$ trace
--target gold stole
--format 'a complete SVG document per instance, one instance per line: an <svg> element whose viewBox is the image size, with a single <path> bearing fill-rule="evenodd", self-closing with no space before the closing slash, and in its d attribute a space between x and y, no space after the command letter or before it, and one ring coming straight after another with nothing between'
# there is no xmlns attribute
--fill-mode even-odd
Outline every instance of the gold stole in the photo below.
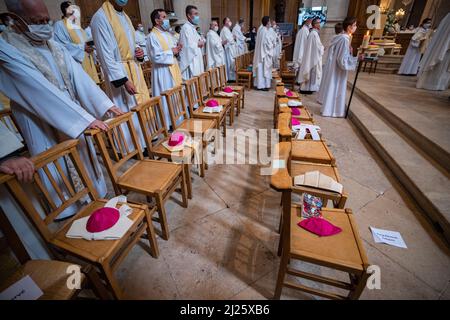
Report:
<svg viewBox="0 0 450 320"><path fill-rule="evenodd" d="M128 78L134 85L138 93L135 96L138 103L142 103L150 99L149 91L146 85L144 76L141 67L136 62L134 58L134 52L131 51L127 36L124 30L113 6L109 1L105 1L102 6L106 16L113 30L119 49L120 55L122 60L122 64L127 72ZM128 16L124 13L127 21L131 30L134 30L132 23ZM134 34L133 32L133 43L135 43Z"/></svg>
<svg viewBox="0 0 450 320"><path fill-rule="evenodd" d="M85 54L84 58L82 62L82 66L86 73L92 78L95 83L99 84L100 82L95 64L92 54L85 53ZM82 41L79 37L77 33L73 28L68 25L68 19L64 17L63 22L66 28L73 43L78 44L82 43ZM86 34L84 30L81 27L80 29L83 35L83 43L86 38Z"/></svg>
<svg viewBox="0 0 450 320"><path fill-rule="evenodd" d="M182 84L182 78L180 69L177 61L175 57L173 59L173 64L169 66L169 69L173 78L174 82L174 87ZM169 50L169 46L167 41L166 40L162 35L161 31L156 28L153 28L152 32L154 33L162 47L162 48L165 52Z"/></svg>

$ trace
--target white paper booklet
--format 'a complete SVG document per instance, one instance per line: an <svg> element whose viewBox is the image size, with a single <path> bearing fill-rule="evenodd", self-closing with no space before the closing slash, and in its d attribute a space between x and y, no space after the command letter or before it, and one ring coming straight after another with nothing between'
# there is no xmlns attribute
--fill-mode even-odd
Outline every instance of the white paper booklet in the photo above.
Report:
<svg viewBox="0 0 450 320"><path fill-rule="evenodd" d="M292 99L288 101L287 105L290 107L295 107L302 106L302 102L298 100L294 100Z"/></svg>
<svg viewBox="0 0 450 320"><path fill-rule="evenodd" d="M0 293L0 300L36 300L43 295L42 291L33 280L29 275L27 275Z"/></svg>
<svg viewBox="0 0 450 320"><path fill-rule="evenodd" d="M370 227L375 243L382 243L402 248L407 248L406 244L403 239L400 233L399 232L380 229L372 227Z"/></svg>
<svg viewBox="0 0 450 320"><path fill-rule="evenodd" d="M341 194L343 189L343 185L339 183L332 178L323 174L318 171L310 171L302 175L294 176L294 184L298 186L307 186L321 189L336 192Z"/></svg>
<svg viewBox="0 0 450 320"><path fill-rule="evenodd" d="M203 112L204 113L219 113L223 110L223 106L221 104L220 106L212 107L204 107Z"/></svg>

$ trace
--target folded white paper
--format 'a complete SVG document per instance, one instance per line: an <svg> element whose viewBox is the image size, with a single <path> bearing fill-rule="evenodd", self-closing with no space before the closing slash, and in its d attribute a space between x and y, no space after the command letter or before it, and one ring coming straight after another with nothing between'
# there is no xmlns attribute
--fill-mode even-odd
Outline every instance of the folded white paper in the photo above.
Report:
<svg viewBox="0 0 450 320"><path fill-rule="evenodd" d="M407 248L406 244L403 239L400 233L399 232L380 229L372 227L369 227L372 233L375 243L382 243L402 248Z"/></svg>
<svg viewBox="0 0 450 320"><path fill-rule="evenodd" d="M302 102L298 100L292 100L292 99L288 101L287 105L290 107L295 107L302 106Z"/></svg>
<svg viewBox="0 0 450 320"><path fill-rule="evenodd" d="M219 93L220 96L231 97L233 97L235 95L239 95L239 93L234 91L229 93L227 92L226 92L223 91Z"/></svg>
<svg viewBox="0 0 450 320"><path fill-rule="evenodd" d="M0 293L0 300L36 300L43 295L42 291L33 280L29 275L27 275Z"/></svg>
<svg viewBox="0 0 450 320"><path fill-rule="evenodd" d="M127 217L127 216L132 213L132 209L126 204L127 198L122 195L111 199L106 203L104 207L116 207L117 203L119 202L123 203L119 210L120 214L120 218L114 226L109 229L99 232L95 233L91 233L87 231L86 226L89 216L75 220L66 234L66 237L71 238L76 238L90 240L115 240L119 239L124 236L134 222Z"/></svg>
<svg viewBox="0 0 450 320"><path fill-rule="evenodd" d="M203 112L204 113L219 113L223 110L223 106L221 105L214 107L204 107Z"/></svg>
<svg viewBox="0 0 450 320"><path fill-rule="evenodd" d="M343 185L339 183L332 178L318 171L310 171L302 175L294 176L294 184L298 186L307 186L321 189L336 192L341 194L343 189Z"/></svg>

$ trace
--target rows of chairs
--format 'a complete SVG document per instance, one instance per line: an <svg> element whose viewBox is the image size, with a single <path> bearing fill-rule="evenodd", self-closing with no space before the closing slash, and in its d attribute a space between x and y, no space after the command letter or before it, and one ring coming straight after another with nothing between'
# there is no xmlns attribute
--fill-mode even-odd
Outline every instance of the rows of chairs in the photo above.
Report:
<svg viewBox="0 0 450 320"><path fill-rule="evenodd" d="M204 176L207 168L205 161L207 144L215 142L217 129L223 126L223 134L226 134L226 115L230 120L230 125L243 107L244 86L230 86L236 93L230 96L222 90L227 84L224 66L209 70L179 86L166 91L159 97L153 97L148 101L135 107L132 112L107 120L108 131L92 129L86 130L84 135L87 141L91 141L108 173L116 195L135 193L141 198L127 204L133 209L128 217L134 223L120 240L92 241L65 237L73 221L88 216L97 209L104 206L107 200L99 198L93 183L89 178L77 148L81 140L67 140L32 158L36 169L31 184L21 184L13 175L0 175L0 185L4 185L28 217L42 237L54 257L61 263L73 263L94 268L83 272L83 279L93 286L98 297L122 298L123 294L114 273L133 246L143 238L148 242L146 249L152 257L158 258L159 252L156 236L157 232L165 241L170 238L168 220L164 204L171 196L185 208L192 196L191 168L197 153L199 162L199 176ZM163 106L163 99L167 102L173 131L182 130L192 136L201 135L201 141L197 147L185 147L182 151L170 152L163 145L170 137ZM224 113L202 115L201 109L212 97L224 105ZM75 215L63 222L57 218L67 210L74 210ZM2 114L2 121L14 121L9 111ZM144 146L140 144L137 130L143 132ZM76 291L64 294L64 298L76 296ZM153 222L157 222L160 227L155 229ZM149 155L144 156L144 147ZM136 128L136 116L139 122Z"/></svg>
<svg viewBox="0 0 450 320"><path fill-rule="evenodd" d="M247 53L240 55L235 58L235 59L236 84L244 86L250 90L252 87L252 82L253 74L250 68L253 63L253 58L254 52L252 51L247 52Z"/></svg>
<svg viewBox="0 0 450 320"><path fill-rule="evenodd" d="M274 297L279 300L284 286L329 299L357 299L361 294L366 284L368 277L367 271L369 264L351 209L345 207L348 196L344 189L341 193L305 186L298 186L293 183L295 176L304 174L311 171L318 171L342 183L335 159L321 134L319 140L313 140L309 134L302 140L297 139L292 128L292 119L296 117L303 124L315 125L312 115L305 106L299 107L301 115L293 116L291 108L287 107L287 101L292 100L302 101L297 93L287 98L282 80L280 76L277 80L277 88L275 96L274 119L280 134L280 140L276 147L275 154L279 163L283 162L285 166L275 171L271 178L271 188L281 193L281 199L282 211L279 229L280 236L278 254L281 258ZM336 226L343 230L338 234L328 237L320 237L301 228L297 225L301 220L301 202L298 196L306 193L321 198L323 205L322 216ZM320 266L321 274L314 274L294 267L295 260ZM338 290L321 289L288 279L287 275L297 278L305 279L323 285L338 288ZM348 275L348 282L335 274L340 273ZM334 271L333 276L324 276L325 271L330 269Z"/></svg>

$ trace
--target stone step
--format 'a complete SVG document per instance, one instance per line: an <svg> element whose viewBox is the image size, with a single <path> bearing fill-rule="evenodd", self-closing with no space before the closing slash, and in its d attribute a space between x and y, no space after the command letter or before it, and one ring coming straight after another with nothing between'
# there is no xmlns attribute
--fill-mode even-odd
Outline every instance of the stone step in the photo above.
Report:
<svg viewBox="0 0 450 320"><path fill-rule="evenodd" d="M432 224L436 233L444 238L450 247L450 180L443 172L439 170L425 157L412 146L392 127L387 123L366 103L356 95L354 95L349 115L349 119L351 120L389 168L395 176L415 201Z"/></svg>

